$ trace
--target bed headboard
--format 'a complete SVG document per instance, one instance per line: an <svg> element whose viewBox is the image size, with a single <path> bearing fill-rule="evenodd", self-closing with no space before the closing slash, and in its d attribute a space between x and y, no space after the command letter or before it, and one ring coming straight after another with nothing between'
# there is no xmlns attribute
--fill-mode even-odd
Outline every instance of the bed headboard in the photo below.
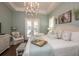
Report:
<svg viewBox="0 0 79 59"><path fill-rule="evenodd" d="M75 32L79 32L79 27L72 25L63 24L58 26L57 26L55 30L58 31L66 31Z"/></svg>

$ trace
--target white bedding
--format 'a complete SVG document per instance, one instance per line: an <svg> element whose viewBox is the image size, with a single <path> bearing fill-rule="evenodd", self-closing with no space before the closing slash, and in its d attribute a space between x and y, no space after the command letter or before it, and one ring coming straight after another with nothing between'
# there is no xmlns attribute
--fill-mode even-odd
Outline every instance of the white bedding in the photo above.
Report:
<svg viewBox="0 0 79 59"><path fill-rule="evenodd" d="M59 56L78 56L79 54L79 43L77 42L70 41L66 41L59 39L61 40L51 38L51 37L46 36L42 37L44 38L49 42L47 43L51 46L52 50L51 49L52 55ZM24 55L29 54L27 50L29 48L27 47L26 47L23 55L26 56ZM42 52L43 54L47 54L46 53L48 54L46 55L51 54L45 51L39 50L41 51L39 52L43 51ZM37 50L33 53L37 53L39 55L38 53L39 51ZM28 44L27 43L27 45L28 45ZM46 48L45 49L46 51Z"/></svg>
<svg viewBox="0 0 79 59"><path fill-rule="evenodd" d="M51 45L53 50L54 50L54 54L57 56L78 56L79 54L79 44L75 42L70 41L58 40L50 40L48 41L50 45Z"/></svg>
<svg viewBox="0 0 79 59"><path fill-rule="evenodd" d="M51 56L54 55L52 48L48 43L42 47L38 47L39 46L33 45L32 43L29 44L29 42L27 44L24 51L23 56ZM30 45L30 46L29 46Z"/></svg>

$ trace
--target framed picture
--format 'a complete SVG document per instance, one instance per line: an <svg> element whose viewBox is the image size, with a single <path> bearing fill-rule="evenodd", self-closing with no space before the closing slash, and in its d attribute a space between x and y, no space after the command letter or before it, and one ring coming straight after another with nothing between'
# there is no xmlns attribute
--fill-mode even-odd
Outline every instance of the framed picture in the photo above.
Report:
<svg viewBox="0 0 79 59"><path fill-rule="evenodd" d="M72 11L71 10L63 14L58 17L58 23L61 24L66 23L70 23L72 20Z"/></svg>

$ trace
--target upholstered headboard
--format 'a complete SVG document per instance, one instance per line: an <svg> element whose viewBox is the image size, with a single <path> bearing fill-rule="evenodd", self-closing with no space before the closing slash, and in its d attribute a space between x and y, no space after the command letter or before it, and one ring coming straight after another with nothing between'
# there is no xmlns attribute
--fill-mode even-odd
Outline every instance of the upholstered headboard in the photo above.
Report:
<svg viewBox="0 0 79 59"><path fill-rule="evenodd" d="M62 25L57 26L55 30L58 31L68 31L75 32L79 32L79 27L71 25L66 24L62 24Z"/></svg>

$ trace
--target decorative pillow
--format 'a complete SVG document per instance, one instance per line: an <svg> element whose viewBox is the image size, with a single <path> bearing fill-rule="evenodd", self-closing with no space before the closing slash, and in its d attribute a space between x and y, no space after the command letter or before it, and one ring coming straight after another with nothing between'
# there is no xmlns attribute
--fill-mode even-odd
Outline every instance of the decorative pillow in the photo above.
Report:
<svg viewBox="0 0 79 59"><path fill-rule="evenodd" d="M12 36L16 37L14 38L19 38L21 36L19 32L12 32Z"/></svg>
<svg viewBox="0 0 79 59"><path fill-rule="evenodd" d="M55 33L57 39L61 39L62 37L62 31L59 31Z"/></svg>
<svg viewBox="0 0 79 59"><path fill-rule="evenodd" d="M39 39L38 39L31 41L31 43L40 47L44 46L47 42L47 41Z"/></svg>
<svg viewBox="0 0 79 59"><path fill-rule="evenodd" d="M63 31L62 38L63 40L67 41L71 41L71 32L65 31L64 33Z"/></svg>
<svg viewBox="0 0 79 59"><path fill-rule="evenodd" d="M79 41L79 32L72 32L71 40L74 41Z"/></svg>
<svg viewBox="0 0 79 59"><path fill-rule="evenodd" d="M53 35L55 33L53 32L48 32L48 35L51 35L49 34Z"/></svg>
<svg viewBox="0 0 79 59"><path fill-rule="evenodd" d="M46 35L48 36L46 37L55 38L56 38L56 35L54 33L50 33Z"/></svg>
<svg viewBox="0 0 79 59"><path fill-rule="evenodd" d="M18 38L18 34L15 34L14 37L17 38Z"/></svg>

